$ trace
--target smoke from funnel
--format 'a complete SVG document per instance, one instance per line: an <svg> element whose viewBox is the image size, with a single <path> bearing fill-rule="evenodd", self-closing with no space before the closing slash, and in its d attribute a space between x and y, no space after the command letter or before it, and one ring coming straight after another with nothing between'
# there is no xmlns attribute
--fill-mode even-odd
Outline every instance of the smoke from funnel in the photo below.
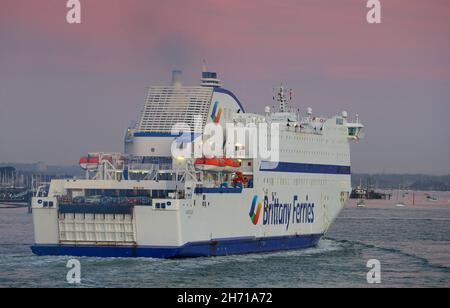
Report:
<svg viewBox="0 0 450 308"><path fill-rule="evenodd" d="M181 80L181 76L182 72L181 70L173 70L172 73L172 84L173 86L178 88L182 86Z"/></svg>

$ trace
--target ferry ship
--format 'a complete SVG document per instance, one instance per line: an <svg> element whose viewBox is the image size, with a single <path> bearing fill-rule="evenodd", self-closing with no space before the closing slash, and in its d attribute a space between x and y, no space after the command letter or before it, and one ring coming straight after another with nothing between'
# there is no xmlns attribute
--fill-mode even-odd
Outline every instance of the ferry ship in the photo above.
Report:
<svg viewBox="0 0 450 308"><path fill-rule="evenodd" d="M200 86L182 86L180 70L173 72L172 85L150 87L141 113L137 122L126 130L124 141L124 153L90 153L80 159L80 166L86 171L86 178L76 179L52 180L48 187L41 187L32 201L35 243L31 248L36 255L59 255L105 257L141 257L164 258L195 257L268 252L315 247L339 214L349 197L351 190L350 144L360 139L363 126L357 117L352 122L345 111L334 117L314 116L311 108L305 108L305 112L293 111L290 91L284 87L277 88L275 98L278 108L265 107L263 114L247 113L236 95L222 86L217 74L203 69ZM237 142L226 133L222 144L235 151L233 156L225 150L217 155L184 156L174 155L174 150L196 149L209 142L205 127L232 124L241 127L256 127L261 123L269 125L265 136L258 128L252 134L279 141L267 147L278 157L263 157L249 152L253 138L246 135L244 142ZM179 123L194 129L189 134L173 131Z"/></svg>

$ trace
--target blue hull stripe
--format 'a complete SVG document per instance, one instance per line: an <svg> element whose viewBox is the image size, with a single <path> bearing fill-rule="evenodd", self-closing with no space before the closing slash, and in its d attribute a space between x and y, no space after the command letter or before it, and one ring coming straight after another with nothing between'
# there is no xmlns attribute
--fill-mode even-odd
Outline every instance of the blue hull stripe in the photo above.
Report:
<svg viewBox="0 0 450 308"><path fill-rule="evenodd" d="M68 214L133 214L133 205L98 205L90 204L86 205L70 204L63 204L59 206L59 213Z"/></svg>
<svg viewBox="0 0 450 308"><path fill-rule="evenodd" d="M210 241L189 243L179 247L161 246L113 246L57 245L35 245L31 247L33 253L37 255L70 256L103 257L140 257L163 258L201 257L214 256L219 256L237 254L258 253L307 248L316 246L322 236L320 233L313 235L288 236L278 237L254 238L243 238L219 239Z"/></svg>
<svg viewBox="0 0 450 308"><path fill-rule="evenodd" d="M240 108L243 113L245 113L245 108L244 110L243 106L239 100L234 93L224 88L218 87L214 89L214 92L225 94L229 95L230 96L236 101Z"/></svg>
<svg viewBox="0 0 450 308"><path fill-rule="evenodd" d="M197 133L192 133L186 132L173 134L170 132L135 132L133 137L164 137L177 138L176 141L178 143L188 143L192 142L202 135L203 134Z"/></svg>
<svg viewBox="0 0 450 308"><path fill-rule="evenodd" d="M169 137L176 138L181 136L181 134L175 134L173 135L169 132L136 132L135 134L134 132L134 137Z"/></svg>
<svg viewBox="0 0 450 308"><path fill-rule="evenodd" d="M281 162L276 162L262 161L260 167L260 171L275 172L303 173L324 174L336 174L351 175L351 166L334 165L312 164L303 163Z"/></svg>
<svg viewBox="0 0 450 308"><path fill-rule="evenodd" d="M242 188L232 188L234 187L228 188L212 188L200 187L196 187L194 191L195 194L238 194L242 193Z"/></svg>

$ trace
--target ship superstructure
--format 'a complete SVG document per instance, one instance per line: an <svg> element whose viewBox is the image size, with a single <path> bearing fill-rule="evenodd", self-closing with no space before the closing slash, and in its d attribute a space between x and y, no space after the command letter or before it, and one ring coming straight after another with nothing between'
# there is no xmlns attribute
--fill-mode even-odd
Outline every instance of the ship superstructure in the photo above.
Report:
<svg viewBox="0 0 450 308"><path fill-rule="evenodd" d="M350 142L359 140L363 126L359 121L350 122L347 113L328 118L314 116L309 107L303 115L290 107L291 92L284 87L278 88L274 97L279 106L277 110L266 107L263 114L246 113L241 103L232 92L223 88L216 73L203 70L200 86L188 87L182 85L179 71L174 72L171 86L150 87L138 122L127 129L125 136L125 153L92 153L80 159L80 166L86 170L86 179L52 180L46 197L34 197L32 203L35 237L33 252L39 255L58 255L124 257L156 257L163 258L209 256L294 249L315 246L345 205L351 191ZM201 151L209 141L208 127L218 127L224 132L222 152L212 155ZM278 155L269 157L257 155L251 151L252 140L272 140L277 137L278 142L269 144L267 150ZM247 127L245 138L239 141L224 128L231 124L235 127ZM261 139L263 123L268 129ZM202 153L197 156L173 153Z"/></svg>

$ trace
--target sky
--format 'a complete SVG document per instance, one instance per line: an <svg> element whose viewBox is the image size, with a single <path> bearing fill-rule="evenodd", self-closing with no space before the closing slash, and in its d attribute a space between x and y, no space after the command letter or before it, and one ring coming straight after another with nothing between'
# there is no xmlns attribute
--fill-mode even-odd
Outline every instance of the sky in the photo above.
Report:
<svg viewBox="0 0 450 308"><path fill-rule="evenodd" d="M0 0L0 162L29 162L44 161L50 164L76 164L81 156L89 152L123 151L123 138L126 127L137 118L143 105L147 86L169 84L171 69L183 69L183 84L198 85L203 58L211 70L217 71L225 87L235 93L248 111L262 113L265 106L272 105L273 88L283 83L294 89L293 106L303 111L312 106L314 114L332 116L346 110L352 116L358 113L365 126L365 139L351 147L353 172L450 174L450 0L382 0L382 24L367 24L366 0L164 0L82 0L82 24L72 26L66 22L66 0Z"/></svg>

